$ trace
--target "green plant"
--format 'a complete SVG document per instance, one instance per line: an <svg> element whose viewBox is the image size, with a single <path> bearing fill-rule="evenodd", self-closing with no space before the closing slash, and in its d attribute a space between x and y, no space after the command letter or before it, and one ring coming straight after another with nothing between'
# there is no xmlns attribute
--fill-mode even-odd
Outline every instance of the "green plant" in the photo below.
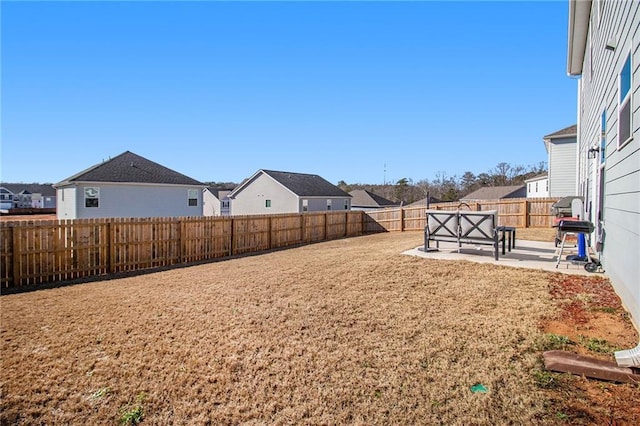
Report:
<svg viewBox="0 0 640 426"><path fill-rule="evenodd" d="M604 339L591 338L587 339L583 339L582 344L589 350L593 352L604 353L611 353L619 349L617 346L611 344Z"/></svg>
<svg viewBox="0 0 640 426"><path fill-rule="evenodd" d="M569 418L570 417L566 414L562 412L557 412L556 414L556 418L559 420L563 421L567 421Z"/></svg>
<svg viewBox="0 0 640 426"><path fill-rule="evenodd" d="M553 350L560 350L565 349L567 346L575 344L566 336L559 335L552 333L547 333L542 336L539 340L538 345L542 351Z"/></svg>
<svg viewBox="0 0 640 426"><path fill-rule="evenodd" d="M142 404L146 396L146 393L140 393L136 398L136 403L127 405L120 410L120 424L125 425L136 425L143 421L144 416L144 412Z"/></svg>
<svg viewBox="0 0 640 426"><path fill-rule="evenodd" d="M92 393L89 399L93 401L97 400L103 397L109 393L110 392L110 388L109 387L105 387L100 389L99 389Z"/></svg>
<svg viewBox="0 0 640 426"><path fill-rule="evenodd" d="M541 388L548 389L556 388L559 384L557 379L557 375L544 370L536 370L533 374L536 385Z"/></svg>

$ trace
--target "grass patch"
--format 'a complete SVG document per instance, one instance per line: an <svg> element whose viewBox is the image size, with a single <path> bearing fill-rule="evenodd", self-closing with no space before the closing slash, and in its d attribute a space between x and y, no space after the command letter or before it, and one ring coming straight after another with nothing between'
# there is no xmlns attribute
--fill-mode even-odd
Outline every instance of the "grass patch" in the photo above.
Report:
<svg viewBox="0 0 640 426"><path fill-rule="evenodd" d="M143 392L137 395L135 403L131 404L121 408L120 413L120 421L119 421L121 425L136 425L142 422L144 418L144 414L143 403L146 396Z"/></svg>
<svg viewBox="0 0 640 426"><path fill-rule="evenodd" d="M566 350L567 347L575 344L569 337L552 333L546 333L539 338L537 342L537 348L539 351L560 350Z"/></svg>
<svg viewBox="0 0 640 426"><path fill-rule="evenodd" d="M587 349L592 352L610 354L621 349L615 345L611 344L607 340L603 339L593 338L589 338L581 337L581 344Z"/></svg>

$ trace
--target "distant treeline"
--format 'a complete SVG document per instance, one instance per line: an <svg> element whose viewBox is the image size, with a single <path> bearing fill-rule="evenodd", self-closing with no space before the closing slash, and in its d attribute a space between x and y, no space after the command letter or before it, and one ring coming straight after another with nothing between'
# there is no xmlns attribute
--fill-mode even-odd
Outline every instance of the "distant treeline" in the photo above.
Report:
<svg viewBox="0 0 640 426"><path fill-rule="evenodd" d="M482 187L521 185L528 179L547 172L547 168L545 162L532 166L514 166L503 162L487 172L476 175L470 171L465 172L462 176L447 176L445 172L438 172L433 180L423 179L416 182L409 178L403 178L394 183L380 184L363 184L359 183L351 184L341 180L337 185L347 192L357 189L365 189L388 199L399 203L408 204L427 198L427 193L432 197L444 201L455 201Z"/></svg>
<svg viewBox="0 0 640 426"><path fill-rule="evenodd" d="M337 183L338 187L347 192L359 189L365 189L390 200L406 205L426 198L428 192L431 197L444 201L454 201L482 187L521 185L528 179L547 172L547 168L544 162L530 166L513 166L507 163L502 162L487 172L476 175L470 171L465 172L462 176L449 176L444 172L438 172L433 180L423 179L415 182L410 178L403 178L394 183L378 184L348 183L342 180ZM221 189L234 189L238 184L231 182L212 182L204 182L211 187Z"/></svg>

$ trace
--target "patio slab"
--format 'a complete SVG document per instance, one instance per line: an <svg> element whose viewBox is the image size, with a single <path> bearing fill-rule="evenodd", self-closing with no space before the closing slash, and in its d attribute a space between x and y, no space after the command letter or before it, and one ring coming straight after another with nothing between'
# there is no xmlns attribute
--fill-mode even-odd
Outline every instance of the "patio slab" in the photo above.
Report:
<svg viewBox="0 0 640 426"><path fill-rule="evenodd" d="M556 269L557 250L553 242L545 242L522 240L516 240L516 248L506 252L503 256L500 251L499 261L494 260L492 247L488 246L462 244L459 253L456 243L441 242L438 250L425 252L423 246L403 252L402 254L415 256L429 259L448 260L464 260L481 263L490 263L503 266L517 267L580 275L599 275L600 273L593 273L587 272L582 264L573 264L565 260L567 255L577 254L577 247L565 247L562 256L563 260Z"/></svg>

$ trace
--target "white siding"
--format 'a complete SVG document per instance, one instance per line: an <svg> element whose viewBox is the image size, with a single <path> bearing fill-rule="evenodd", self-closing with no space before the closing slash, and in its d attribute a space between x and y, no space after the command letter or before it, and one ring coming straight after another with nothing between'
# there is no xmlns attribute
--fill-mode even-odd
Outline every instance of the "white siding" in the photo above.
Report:
<svg viewBox="0 0 640 426"><path fill-rule="evenodd" d="M549 182L548 178L543 178L536 180L527 182L526 185L527 192L526 197L529 198L545 198L549 197L549 193L548 188Z"/></svg>
<svg viewBox="0 0 640 426"><path fill-rule="evenodd" d="M76 219L76 192L75 188L71 187L67 187L63 188L57 188L57 197L58 203L56 211L58 219Z"/></svg>
<svg viewBox="0 0 640 426"><path fill-rule="evenodd" d="M62 189L65 199L62 203L59 196L58 219L129 217L133 218L150 217L202 216L203 211L202 202L202 187L192 186L166 185L124 184L96 183L85 183ZM95 187L100 189L99 207L86 207L84 193L85 187ZM196 190L197 196L197 206L188 206L188 190Z"/></svg>
<svg viewBox="0 0 640 426"><path fill-rule="evenodd" d="M221 215L221 204L217 197L209 190L205 190L203 193L203 216L217 216Z"/></svg>
<svg viewBox="0 0 640 426"><path fill-rule="evenodd" d="M587 49L593 57L594 65L592 74L585 55L582 77L579 84L578 157L580 161L578 179L581 186L593 200L593 205L597 206L599 194L597 176L599 172L598 159L587 159L587 150L597 144L600 138L601 113L606 110L606 159L603 171L605 175L603 224L605 239L601 256L606 272L631 315L636 326L640 327L640 264L638 260L640 253L640 58L640 1L606 1L604 5L602 20L599 26L595 25L593 12L588 38ZM628 54L632 53L632 142L618 150L618 114L619 88L618 75ZM616 40L615 50L608 50L604 47L609 40ZM596 207L590 217L597 221ZM594 2L592 8L599 4Z"/></svg>
<svg viewBox="0 0 640 426"><path fill-rule="evenodd" d="M279 183L264 173L260 173L253 181L248 183L231 201L231 215L238 215L270 214L287 213L298 213L301 209L301 203L299 204L298 197ZM270 200L271 207L266 207L266 200Z"/></svg>
<svg viewBox="0 0 640 426"><path fill-rule="evenodd" d="M551 140L549 144L549 196L554 197L562 197L566 196L577 195L576 180L576 140L573 136L572 138L560 138Z"/></svg>

